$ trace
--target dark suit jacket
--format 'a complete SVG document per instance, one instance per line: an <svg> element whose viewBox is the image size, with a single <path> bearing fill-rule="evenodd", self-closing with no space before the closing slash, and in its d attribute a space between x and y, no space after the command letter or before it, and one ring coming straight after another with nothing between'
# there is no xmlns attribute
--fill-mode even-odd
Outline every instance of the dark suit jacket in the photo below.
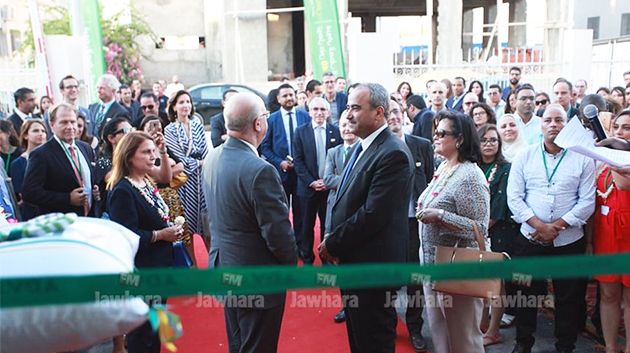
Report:
<svg viewBox="0 0 630 353"><path fill-rule="evenodd" d="M225 142L221 139L221 136L227 133L223 113L219 113L211 117L210 121L211 129L211 138L213 147L217 147Z"/></svg>
<svg viewBox="0 0 630 353"><path fill-rule="evenodd" d="M454 96L448 99L446 103L446 105L447 109L463 112L463 97L466 93L465 92L453 107L453 105L455 98Z"/></svg>
<svg viewBox="0 0 630 353"><path fill-rule="evenodd" d="M427 109L418 114L415 119L412 133L414 136L421 137L427 139L432 142L433 138L433 121L435 114L431 109Z"/></svg>
<svg viewBox="0 0 630 353"><path fill-rule="evenodd" d="M319 179L319 171L317 161L317 157L316 142L311 122L301 126L295 131L293 145L293 155L295 162L295 170L298 177L297 184L297 194L300 196L305 196L309 197L314 195L316 191L309 187L312 182ZM343 143L339 130L335 125L330 124L326 124L326 151L342 143Z"/></svg>
<svg viewBox="0 0 630 353"><path fill-rule="evenodd" d="M331 255L339 258L341 263L396 262L405 262L407 258L408 232L408 211L413 173L412 158L406 144L386 128L377 137L356 163L347 180L337 192L337 197L332 210L331 232L326 241L326 246Z"/></svg>
<svg viewBox="0 0 630 353"><path fill-rule="evenodd" d="M138 127L140 123L140 109L141 111L140 103L134 100L131 101L131 106L128 107L124 105L120 101L119 103L123 108L127 110L131 122L131 126Z"/></svg>
<svg viewBox="0 0 630 353"><path fill-rule="evenodd" d="M92 126L87 126L90 128L89 132L94 136L100 139L102 130L106 122L111 119L121 116L126 118L131 125L132 122L131 117L127 109L120 104L118 102L114 101L106 112L104 117L98 126L96 122L96 117L101 105L101 102L94 103L89 106L89 110L91 118L90 120Z"/></svg>
<svg viewBox="0 0 630 353"><path fill-rule="evenodd" d="M211 245L209 263L209 267L277 265L293 265L297 263L297 250L291 224L289 220L287 201L278 175L273 166L262 159L248 146L240 140L230 137L224 144L208 153L203 168L203 190L206 202L211 235ZM265 295L264 308L274 307L284 302L285 294L277 294Z"/></svg>
<svg viewBox="0 0 630 353"><path fill-rule="evenodd" d="M331 121L333 124L338 125L338 121L343 111L346 110L347 104L347 100L348 98L346 94L342 92L336 92L335 101L337 108L338 116L336 117L336 121Z"/></svg>
<svg viewBox="0 0 630 353"><path fill-rule="evenodd" d="M333 205L336 199L336 194L342 177L345 164L345 156L344 143L330 149L327 154L326 161L326 165L324 178L324 182L329 192L327 203L325 233L330 233L330 228L332 209Z"/></svg>
<svg viewBox="0 0 630 353"><path fill-rule="evenodd" d="M24 179L22 195L25 201L34 205L39 208L39 214L45 214L53 212L60 212L64 213L73 212L83 216L83 207L70 205L70 192L80 186L69 160L62 148L55 138L53 138L34 150L30 154ZM79 140L75 140L76 145L90 166L90 172L92 179L94 175L94 169L92 164L94 157L92 148L86 143ZM91 186L94 180L89 180Z"/></svg>
<svg viewBox="0 0 630 353"><path fill-rule="evenodd" d="M153 230L159 230L167 227L168 225L161 217L156 208L149 204L147 200L132 186L128 180L123 178L114 187L108 194L108 208L111 220L124 226L137 234L140 238L138 251L135 257L135 265L138 267L172 267L174 264L173 247L171 242L163 241L151 242Z"/></svg>
<svg viewBox="0 0 630 353"><path fill-rule="evenodd" d="M413 158L414 166L414 179L411 197L411 199L415 202L433 178L434 170L433 149L430 141L426 139L410 135L404 135L406 144L410 151Z"/></svg>
<svg viewBox="0 0 630 353"><path fill-rule="evenodd" d="M262 151L262 155L266 158L268 162L275 166L281 178L283 183L287 182L289 177L288 173L283 172L279 164L286 159L286 157L289 153L289 149L287 143L287 138L280 109L272 114L268 119L268 129L259 149ZM293 127L296 129L300 126L311 121L310 117L306 112L295 109L297 125Z"/></svg>
<svg viewBox="0 0 630 353"><path fill-rule="evenodd" d="M7 120L12 122L15 129L18 135L19 136L21 132L21 127L23 123L23 121L22 119L18 114L14 112L14 113L7 117Z"/></svg>

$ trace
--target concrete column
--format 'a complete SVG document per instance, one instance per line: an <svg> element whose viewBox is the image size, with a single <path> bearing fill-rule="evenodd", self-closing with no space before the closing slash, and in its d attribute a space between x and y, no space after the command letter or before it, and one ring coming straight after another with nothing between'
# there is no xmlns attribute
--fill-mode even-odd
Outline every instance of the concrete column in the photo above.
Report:
<svg viewBox="0 0 630 353"><path fill-rule="evenodd" d="M376 32L376 16L373 14L366 14L368 15L364 15L361 17L362 25L362 32Z"/></svg>
<svg viewBox="0 0 630 353"><path fill-rule="evenodd" d="M224 81L238 83L247 82L266 82L268 69L267 40L267 20L266 15L263 11L266 10L266 0L241 0L237 1L223 0L224 10L224 38L222 52L222 68ZM247 11L257 11L261 11L256 13L240 13ZM209 1L214 5L214 1Z"/></svg>
<svg viewBox="0 0 630 353"><path fill-rule="evenodd" d="M463 11L462 29L462 33L473 33L473 12L471 8L467 10ZM473 35L462 35L462 49L463 53L462 54L465 61L468 61L468 53L472 51L473 43Z"/></svg>
<svg viewBox="0 0 630 353"><path fill-rule="evenodd" d="M513 0L509 2L509 22L525 22L527 18L526 17L527 5L526 0ZM508 33L508 46L513 48L526 46L526 26L510 26Z"/></svg>
<svg viewBox="0 0 630 353"><path fill-rule="evenodd" d="M226 17L223 15L225 10L224 5L225 1L208 0L204 0L203 6L204 14L205 51L207 76L211 82L218 82L225 81L222 64L225 50L225 23Z"/></svg>
<svg viewBox="0 0 630 353"><path fill-rule="evenodd" d="M463 0L438 0L437 13L437 37L436 64L457 64L462 62L462 24Z"/></svg>
<svg viewBox="0 0 630 353"><path fill-rule="evenodd" d="M484 24L495 24L497 17L498 12L496 0L487 0L484 6ZM498 28L491 42L490 48L489 46L490 52L487 57L491 57L498 46ZM482 41L483 49L486 50L490 38L489 36L484 36ZM491 32L493 28L489 27L484 27L484 32Z"/></svg>

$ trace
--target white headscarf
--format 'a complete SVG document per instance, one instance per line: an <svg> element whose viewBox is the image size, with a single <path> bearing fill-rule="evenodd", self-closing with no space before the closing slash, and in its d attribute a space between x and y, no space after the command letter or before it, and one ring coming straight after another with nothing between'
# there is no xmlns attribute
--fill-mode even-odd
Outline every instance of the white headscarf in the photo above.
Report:
<svg viewBox="0 0 630 353"><path fill-rule="evenodd" d="M497 126L498 130L501 125L506 119L511 118L516 123L517 137L514 141L510 142L505 141L502 137L502 153L504 157L507 161L511 163L517 155L528 147L527 143L522 135L517 122L517 118L512 114L505 114L498 118L497 122Z"/></svg>

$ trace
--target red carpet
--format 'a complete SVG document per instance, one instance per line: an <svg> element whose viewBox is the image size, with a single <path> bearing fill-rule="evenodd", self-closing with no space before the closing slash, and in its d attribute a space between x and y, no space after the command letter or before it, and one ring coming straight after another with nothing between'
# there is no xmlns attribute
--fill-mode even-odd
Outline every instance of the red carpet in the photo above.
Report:
<svg viewBox="0 0 630 353"><path fill-rule="evenodd" d="M338 311L340 307L301 308L291 304L295 295L338 296L339 290L325 290L322 295L322 290L313 289L310 290L289 291L281 330L278 352L283 353L347 353L349 349L345 324L337 324L333 322L333 317ZM197 297L181 297L169 299L169 308L180 316L184 329L184 336L176 342L179 353L224 352L228 351L223 312L223 308L211 307L196 307ZM405 324L399 321L397 328L398 334L395 351L403 353L413 353ZM195 240L195 254L200 268L207 268L208 254L201 238ZM334 304L340 300L329 300ZM317 224L315 234L319 233ZM161 352L168 353L164 347Z"/></svg>

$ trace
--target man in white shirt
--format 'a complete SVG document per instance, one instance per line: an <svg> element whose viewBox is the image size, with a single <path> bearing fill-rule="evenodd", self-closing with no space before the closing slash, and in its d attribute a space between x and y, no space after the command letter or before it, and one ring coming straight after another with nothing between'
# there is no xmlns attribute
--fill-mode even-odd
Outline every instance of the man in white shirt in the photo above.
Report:
<svg viewBox="0 0 630 353"><path fill-rule="evenodd" d="M516 120L519 127L519 133L523 135L524 138L529 145L539 144L541 140L541 118L535 115L535 99L536 95L533 86L525 84L516 89L516 111L515 115L517 118Z"/></svg>
<svg viewBox="0 0 630 353"><path fill-rule="evenodd" d="M562 149L553 142L568 120L564 108L557 104L552 104L546 109L542 119L543 142L531 146L514 160L510 173L507 189L508 205L516 222L521 223L521 235L515 239L513 256L547 256L583 254L590 243L590 239L586 239L583 227L595 209L595 165L591 159L571 151ZM586 279L571 279L553 280L555 298L556 348L559 352L573 352L578 333L584 323ZM537 311L537 307L516 307L517 332L516 345L513 352L520 353L529 353L534 343ZM514 289L527 298L531 295L545 295L546 281L536 280L528 286L520 286Z"/></svg>
<svg viewBox="0 0 630 353"><path fill-rule="evenodd" d="M501 99L501 88L498 84L494 84L489 86L488 91L488 100L485 102L494 109L497 120L504 114L506 102Z"/></svg>

